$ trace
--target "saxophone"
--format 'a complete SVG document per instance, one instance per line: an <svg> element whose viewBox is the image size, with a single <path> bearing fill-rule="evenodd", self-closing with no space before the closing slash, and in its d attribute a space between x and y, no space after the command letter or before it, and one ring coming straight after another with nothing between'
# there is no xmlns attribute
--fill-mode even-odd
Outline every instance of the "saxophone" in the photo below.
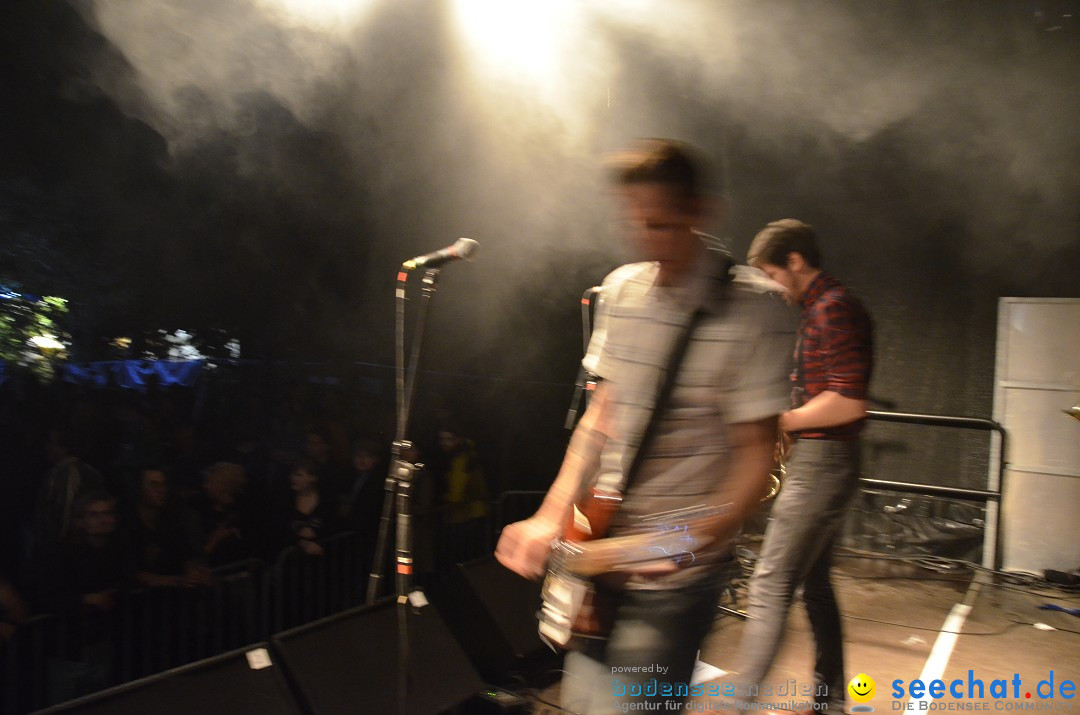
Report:
<svg viewBox="0 0 1080 715"><path fill-rule="evenodd" d="M790 436L778 428L776 444L774 450L774 467L771 471L769 486L761 501L765 503L775 498L781 489L783 480L786 475L786 464L790 451Z"/></svg>

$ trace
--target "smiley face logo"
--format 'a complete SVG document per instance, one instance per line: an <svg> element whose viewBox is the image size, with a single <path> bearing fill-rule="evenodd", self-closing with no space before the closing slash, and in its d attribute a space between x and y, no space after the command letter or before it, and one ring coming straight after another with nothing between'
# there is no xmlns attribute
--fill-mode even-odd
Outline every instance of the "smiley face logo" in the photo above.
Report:
<svg viewBox="0 0 1080 715"><path fill-rule="evenodd" d="M871 677L864 673L860 673L848 683L848 691L853 701L860 703L865 703L873 699L876 692L876 686L875 682Z"/></svg>

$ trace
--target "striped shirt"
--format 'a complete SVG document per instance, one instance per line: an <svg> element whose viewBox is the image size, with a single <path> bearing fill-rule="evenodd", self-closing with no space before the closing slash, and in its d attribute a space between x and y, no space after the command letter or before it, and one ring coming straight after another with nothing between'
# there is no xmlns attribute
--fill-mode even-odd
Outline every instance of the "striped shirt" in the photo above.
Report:
<svg viewBox="0 0 1080 715"><path fill-rule="evenodd" d="M612 430L600 456L599 485L620 484L647 423L675 340L700 305L708 311L698 324L685 353L669 400L635 480L615 520L613 534L632 526L635 518L705 503L725 474L730 454L727 424L755 421L777 415L788 406L788 383L794 339L794 315L749 269L733 269L733 280L723 285L715 278L722 263L710 253L683 285L675 287L656 286L657 263L632 263L615 270L605 279L598 304L596 325L583 365L607 382Z"/></svg>
<svg viewBox="0 0 1080 715"><path fill-rule="evenodd" d="M802 316L796 353L796 369L791 373L793 407L799 407L818 394L828 390L856 400L865 400L872 369L873 353L872 322L860 301L834 277L822 272L813 279L800 299ZM862 430L865 420L861 419L849 424L800 432L799 438L838 439L854 439Z"/></svg>

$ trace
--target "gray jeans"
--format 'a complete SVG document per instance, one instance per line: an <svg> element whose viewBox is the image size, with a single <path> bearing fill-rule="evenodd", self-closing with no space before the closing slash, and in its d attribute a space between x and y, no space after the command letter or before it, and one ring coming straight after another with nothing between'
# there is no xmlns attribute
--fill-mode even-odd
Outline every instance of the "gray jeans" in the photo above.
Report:
<svg viewBox="0 0 1080 715"><path fill-rule="evenodd" d="M747 699L766 694L768 685L764 680L778 651L790 606L797 588L801 585L815 643L814 686L803 691L822 707L843 712L845 685L841 620L829 574L832 551L846 508L859 487L859 441L841 441L802 439L795 444L788 462L785 481L773 507L758 562L749 586L748 619L741 640L737 664L740 684Z"/></svg>

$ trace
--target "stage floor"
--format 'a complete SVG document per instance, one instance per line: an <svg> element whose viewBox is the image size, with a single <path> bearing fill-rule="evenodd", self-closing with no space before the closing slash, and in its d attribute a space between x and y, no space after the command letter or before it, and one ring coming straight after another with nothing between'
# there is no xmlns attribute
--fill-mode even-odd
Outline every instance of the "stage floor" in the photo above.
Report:
<svg viewBox="0 0 1080 715"><path fill-rule="evenodd" d="M900 561L838 553L834 568L834 580L844 619L846 675L849 679L863 672L876 682L876 694L866 704L878 712L925 712L964 709L1080 712L1080 698L1070 684L1080 686L1080 617L1038 607L1050 603L1072 608L1080 607L1080 590L1071 593L1028 586L966 571L960 573L938 572ZM758 700L785 709L810 699L801 694L812 688L813 649L805 609L797 602L789 617L785 639L766 684L773 684L773 694ZM727 673L738 669L735 651L745 622L731 615L721 615L702 649L700 660ZM734 704L722 695L697 699L688 709L692 712L730 711ZM909 685L918 678L928 686L935 680L943 681L942 698L912 698ZM558 683L540 694L547 702L558 703ZM724 676L718 673L705 683L723 692ZM533 709L537 713L559 712L542 704ZM848 698L848 709L858 704Z"/></svg>

